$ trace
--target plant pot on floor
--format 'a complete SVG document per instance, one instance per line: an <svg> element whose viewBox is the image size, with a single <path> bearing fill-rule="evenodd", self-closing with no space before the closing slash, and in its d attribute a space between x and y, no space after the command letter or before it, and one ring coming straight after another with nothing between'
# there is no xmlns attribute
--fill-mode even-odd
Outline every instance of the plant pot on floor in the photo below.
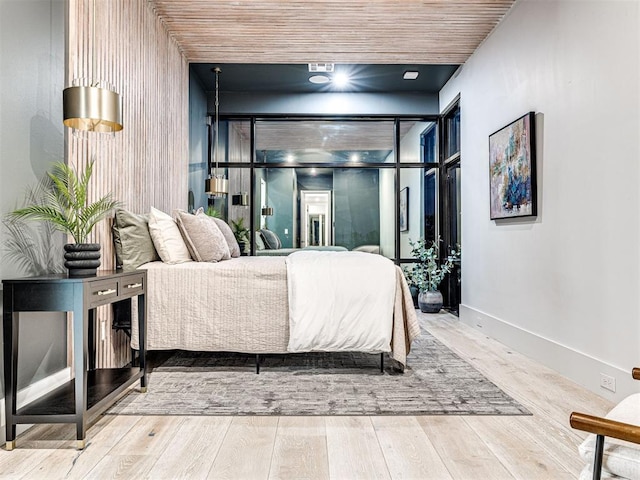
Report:
<svg viewBox="0 0 640 480"><path fill-rule="evenodd" d="M419 293L418 298L418 304L421 312L426 313L438 313L442 309L443 303L443 299L442 295L440 291L424 291Z"/></svg>
<svg viewBox="0 0 640 480"><path fill-rule="evenodd" d="M68 270L69 277L95 276L98 268L101 264L100 260L101 252L100 254L101 245L96 243L86 244L68 244L64 245L65 254L64 255L65 261L64 265Z"/></svg>
<svg viewBox="0 0 640 480"><path fill-rule="evenodd" d="M414 286L409 286L414 306L414 308L419 308L418 297L419 293L419 289L418 288Z"/></svg>

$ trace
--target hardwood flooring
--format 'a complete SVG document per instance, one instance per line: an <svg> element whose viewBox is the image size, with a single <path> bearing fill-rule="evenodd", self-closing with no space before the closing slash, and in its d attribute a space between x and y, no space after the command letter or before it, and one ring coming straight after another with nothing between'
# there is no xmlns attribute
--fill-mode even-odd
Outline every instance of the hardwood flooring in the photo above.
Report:
<svg viewBox="0 0 640 480"><path fill-rule="evenodd" d="M569 428L568 415L573 410L603 414L612 407L611 403L567 380L556 373L459 323L456 317L441 313L429 318L429 331L532 412L532 416L401 416L274 417L103 416L89 429L86 449L75 451L75 428L71 425L37 425L18 437L16 449L10 452L0 449L0 478L23 479L179 479L471 479L576 479L582 466L576 450L584 435Z"/></svg>

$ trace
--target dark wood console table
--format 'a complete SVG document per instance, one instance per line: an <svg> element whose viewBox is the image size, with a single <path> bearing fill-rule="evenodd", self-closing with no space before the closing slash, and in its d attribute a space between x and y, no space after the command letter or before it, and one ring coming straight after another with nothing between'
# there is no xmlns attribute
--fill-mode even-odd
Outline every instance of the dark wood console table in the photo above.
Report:
<svg viewBox="0 0 640 480"><path fill-rule="evenodd" d="M83 449L85 445L85 435L88 422L111 405L118 395L140 378L141 391L146 392L145 346L146 342L146 307L145 298L147 278L146 271L123 272L119 271L99 271L96 276L88 277L70 278L65 275L50 275L2 281L4 290L3 323L6 430L6 450L15 448L16 424L59 423L76 423L78 448ZM19 312L60 311L73 313L73 338L74 378L61 387L17 410L17 375ZM91 333L95 319L95 308L134 297L138 295L138 320L140 349L139 368L94 369Z"/></svg>

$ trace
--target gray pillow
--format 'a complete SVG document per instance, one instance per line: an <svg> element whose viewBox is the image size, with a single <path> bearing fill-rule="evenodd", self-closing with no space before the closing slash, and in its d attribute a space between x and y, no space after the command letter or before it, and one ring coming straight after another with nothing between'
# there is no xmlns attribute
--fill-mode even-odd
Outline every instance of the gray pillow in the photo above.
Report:
<svg viewBox="0 0 640 480"><path fill-rule="evenodd" d="M261 234L260 231L256 231L254 236L255 240L256 250L265 250L265 245Z"/></svg>
<svg viewBox="0 0 640 480"><path fill-rule="evenodd" d="M213 219L219 228L223 235L228 245L230 252L232 258L236 258L240 256L241 252L240 247L234 234L230 226L223 220L219 218L213 217Z"/></svg>
<svg viewBox="0 0 640 480"><path fill-rule="evenodd" d="M266 248L269 249L281 249L281 242L278 236L273 232L267 229L261 229L260 232Z"/></svg>
<svg viewBox="0 0 640 480"><path fill-rule="evenodd" d="M160 260L150 235L148 225L148 215L136 214L127 210L119 208L115 213L114 223L112 228L116 257L116 265L126 270L132 270L146 263Z"/></svg>
<svg viewBox="0 0 640 480"><path fill-rule="evenodd" d="M228 244L219 228L213 218L206 215L195 215L182 211L175 211L175 216L176 222L193 259L199 262L215 262L230 259L231 257Z"/></svg>

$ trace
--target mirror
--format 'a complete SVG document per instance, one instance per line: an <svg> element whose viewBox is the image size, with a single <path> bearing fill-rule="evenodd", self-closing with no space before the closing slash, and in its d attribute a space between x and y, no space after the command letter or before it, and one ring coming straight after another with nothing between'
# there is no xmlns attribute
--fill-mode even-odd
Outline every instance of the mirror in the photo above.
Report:
<svg viewBox="0 0 640 480"><path fill-rule="evenodd" d="M255 123L253 172L254 229L262 226L277 234L283 248L339 246L351 250L363 247L374 247L387 257L394 258L396 254L396 187L399 180L401 190L407 187L411 195L407 230L400 232L400 258L410 258L409 240L423 236L426 213L424 204L424 164L437 161L437 126L435 122L419 119L405 119L398 121L387 119L257 119ZM273 208L273 216L264 216L259 213L264 205ZM400 155L396 159L396 134L398 135Z"/></svg>

